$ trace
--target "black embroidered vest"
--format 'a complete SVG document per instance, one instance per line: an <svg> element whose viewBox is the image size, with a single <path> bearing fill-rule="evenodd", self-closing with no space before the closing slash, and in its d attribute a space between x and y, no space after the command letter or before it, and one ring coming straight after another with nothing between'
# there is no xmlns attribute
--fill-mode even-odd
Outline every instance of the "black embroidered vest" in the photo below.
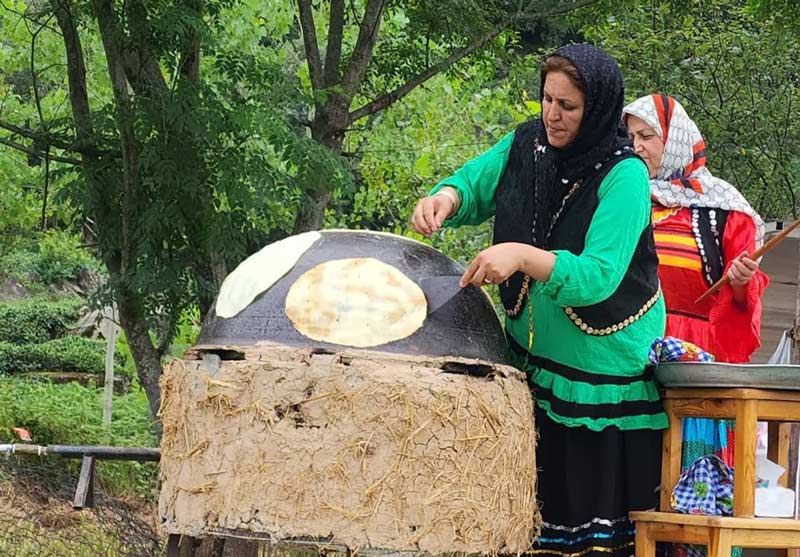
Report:
<svg viewBox="0 0 800 557"><path fill-rule="evenodd" d="M628 269L616 291L607 299L589 306L563 308L573 323L587 334L602 335L612 334L638 320L658 299L660 292L657 270L658 263L653 236L652 226L648 225L642 232ZM517 129L507 164L495 194L496 208L493 243L518 242L533 244L532 230L536 195L532 178L534 159L534 136L531 126L524 124ZM601 183L616 163L636 155L620 153L585 178L568 198L553 227L546 246L536 246L550 250L566 250L578 255L582 252L590 223L599 203L598 192ZM527 297L526 283L532 289L533 279L526 279L522 273L516 273L500 286L500 294L506 311L513 316ZM550 222L536 225L550 227Z"/></svg>
<svg viewBox="0 0 800 557"><path fill-rule="evenodd" d="M692 228L696 240L703 264L703 275L708 285L712 285L722 277L725 267L722 243L723 236L728 214L727 210L704 208L691 208Z"/></svg>

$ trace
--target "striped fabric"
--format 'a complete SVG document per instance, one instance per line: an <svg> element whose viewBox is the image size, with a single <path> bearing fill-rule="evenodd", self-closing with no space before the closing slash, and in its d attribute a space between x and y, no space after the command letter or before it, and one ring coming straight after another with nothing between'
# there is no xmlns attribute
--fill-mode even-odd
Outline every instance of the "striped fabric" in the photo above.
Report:
<svg viewBox="0 0 800 557"><path fill-rule="evenodd" d="M684 268L696 271L702 271L702 261L696 240L689 231L682 231L666 229L655 233L654 236L660 265L665 266Z"/></svg>
<svg viewBox="0 0 800 557"><path fill-rule="evenodd" d="M595 431L611 426L626 429L648 428L663 429L668 425L651 367L644 369L640 375L632 376L606 375L588 372L541 357L529 355L513 338L509 337L509 343L517 358L516 365L527 372L530 384L538 406L546 410L550 417L562 423L580 424Z"/></svg>
<svg viewBox="0 0 800 557"><path fill-rule="evenodd" d="M624 517L620 517L613 519L607 519L597 518L575 527L566 526L544 522L542 528L542 532L535 549L529 550L526 555L543 555L563 557L581 557L592 554L602 554L617 557L627 557L634 554L634 544L633 537L635 533L634 525Z"/></svg>
<svg viewBox="0 0 800 557"><path fill-rule="evenodd" d="M583 427L567 427L555 421L541 408L536 407L535 416L539 439L536 456L539 469L537 492L543 522L540 536L527 554L538 557L628 557L634 555L635 526L626 518L631 511L651 509L657 504L657 487L660 479L661 431L652 429L622 430L612 426L596 432Z"/></svg>

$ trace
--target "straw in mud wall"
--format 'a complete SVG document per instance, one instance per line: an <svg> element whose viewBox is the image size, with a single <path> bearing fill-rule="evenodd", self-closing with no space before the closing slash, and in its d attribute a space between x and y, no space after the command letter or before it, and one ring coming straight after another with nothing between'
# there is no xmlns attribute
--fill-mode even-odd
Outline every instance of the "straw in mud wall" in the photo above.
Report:
<svg viewBox="0 0 800 557"><path fill-rule="evenodd" d="M202 360L175 360L167 366L162 381L162 441L160 513L167 533L199 536L237 532L284 541L301 537L321 538L356 550L370 548L436 554L458 552L494 554L524 552L538 533L540 519L535 499L535 437L532 400L522 374L514 368L467 359L396 355L356 350L327 355L278 345L224 348L239 351L244 358L212 365Z"/></svg>

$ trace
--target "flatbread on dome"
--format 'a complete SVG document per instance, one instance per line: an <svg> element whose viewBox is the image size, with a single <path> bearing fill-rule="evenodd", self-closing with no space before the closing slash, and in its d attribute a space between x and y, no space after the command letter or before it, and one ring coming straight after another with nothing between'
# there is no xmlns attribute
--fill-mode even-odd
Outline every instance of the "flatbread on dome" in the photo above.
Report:
<svg viewBox="0 0 800 557"><path fill-rule="evenodd" d="M217 316L231 319L254 301L256 297L267 290L293 268L302 255L321 237L320 232L312 231L289 237L266 246L258 252L245 259L223 282L215 307Z"/></svg>
<svg viewBox="0 0 800 557"><path fill-rule="evenodd" d="M357 347L369 347L381 345L408 337L421 327L427 315L427 301L421 288L397 268L373 258L348 258L333 260L319 264L300 276L290 288L286 296L285 311L297 331L309 338L329 343Z"/></svg>

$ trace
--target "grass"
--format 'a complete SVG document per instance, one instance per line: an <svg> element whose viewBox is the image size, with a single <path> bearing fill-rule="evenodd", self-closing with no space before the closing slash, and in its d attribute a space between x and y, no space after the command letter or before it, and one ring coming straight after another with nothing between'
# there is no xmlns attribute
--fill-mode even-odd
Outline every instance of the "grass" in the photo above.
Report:
<svg viewBox="0 0 800 557"><path fill-rule="evenodd" d="M122 446L156 447L146 396L142 390L135 390L127 394L114 397L111 428L107 431L102 427L102 388L75 384L55 384L45 381L32 381L11 377L0 377L0 443L20 442L11 429L21 426L30 432L35 444L106 444ZM152 501L156 495L156 464L150 463L103 461L97 465L98 480L111 495L143 497ZM78 471L79 462L64 460L64 465Z"/></svg>

